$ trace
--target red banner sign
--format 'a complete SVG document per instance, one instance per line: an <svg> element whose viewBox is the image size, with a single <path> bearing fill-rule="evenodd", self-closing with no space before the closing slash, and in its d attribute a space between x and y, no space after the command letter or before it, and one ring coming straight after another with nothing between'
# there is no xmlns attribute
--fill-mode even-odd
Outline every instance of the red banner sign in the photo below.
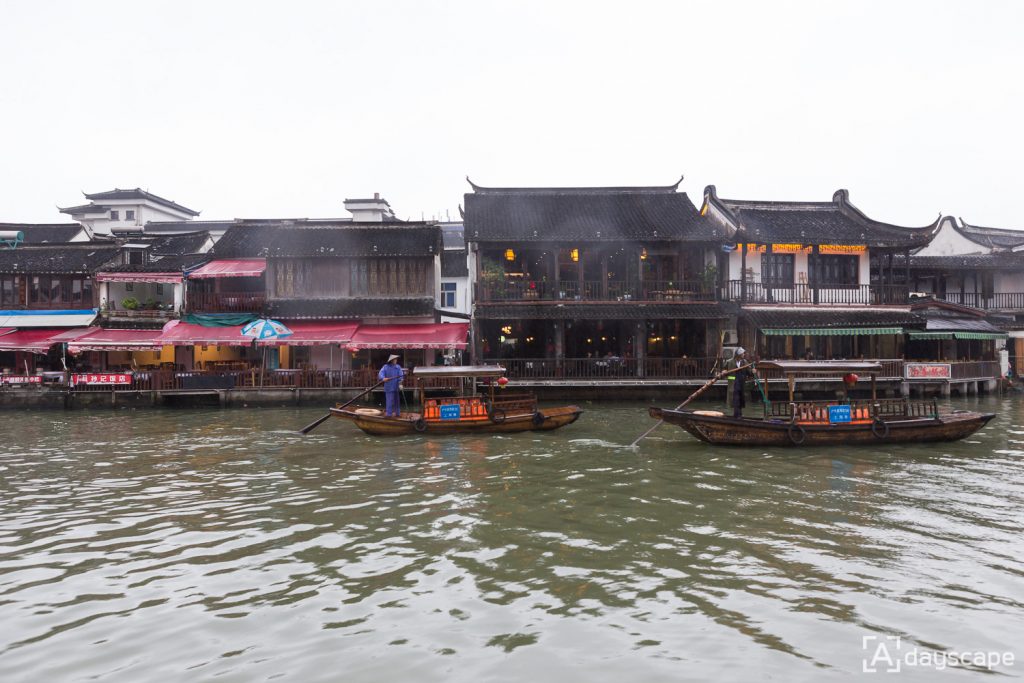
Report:
<svg viewBox="0 0 1024 683"><path fill-rule="evenodd" d="M951 368L950 364L938 363L905 363L905 373L907 379L947 379L951 378Z"/></svg>
<svg viewBox="0 0 1024 683"><path fill-rule="evenodd" d="M76 374L72 376L72 384L130 384L132 380L132 375L125 373L120 373L116 374Z"/></svg>
<svg viewBox="0 0 1024 683"><path fill-rule="evenodd" d="M41 375L0 375L0 384L41 384L43 379Z"/></svg>

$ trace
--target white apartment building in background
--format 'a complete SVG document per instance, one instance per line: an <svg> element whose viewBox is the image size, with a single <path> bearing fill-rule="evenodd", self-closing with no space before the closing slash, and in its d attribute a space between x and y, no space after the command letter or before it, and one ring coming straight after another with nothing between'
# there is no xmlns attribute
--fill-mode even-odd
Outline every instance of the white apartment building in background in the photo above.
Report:
<svg viewBox="0 0 1024 683"><path fill-rule="evenodd" d="M198 216L199 212L148 192L139 188L129 189L114 188L114 190L84 195L89 204L60 208L60 212L68 215L83 226L90 237L99 236L109 236L117 232L128 233L144 231L148 222L178 222L189 221Z"/></svg>

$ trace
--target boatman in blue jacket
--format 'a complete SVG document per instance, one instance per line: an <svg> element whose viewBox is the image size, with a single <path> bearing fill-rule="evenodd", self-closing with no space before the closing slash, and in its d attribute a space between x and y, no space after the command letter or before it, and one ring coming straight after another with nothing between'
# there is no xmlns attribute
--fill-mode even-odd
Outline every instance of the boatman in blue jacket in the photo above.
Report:
<svg viewBox="0 0 1024 683"><path fill-rule="evenodd" d="M386 416L392 416L396 417L400 416L400 391L402 386L401 379L404 375L404 371L398 362L399 356L393 354L389 356L387 363L381 369L378 374L378 380L382 381L387 380L384 385L386 401Z"/></svg>

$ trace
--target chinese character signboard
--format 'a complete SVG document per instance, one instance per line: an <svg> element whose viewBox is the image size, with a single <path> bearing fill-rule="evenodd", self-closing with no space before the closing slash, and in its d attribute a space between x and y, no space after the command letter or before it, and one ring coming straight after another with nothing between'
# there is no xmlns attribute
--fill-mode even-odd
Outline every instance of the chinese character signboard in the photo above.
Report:
<svg viewBox="0 0 1024 683"><path fill-rule="evenodd" d="M849 423L851 420L851 407L848 405L834 405L828 407L829 411L829 423Z"/></svg>
<svg viewBox="0 0 1024 683"><path fill-rule="evenodd" d="M951 379L951 365L947 363L905 363L905 374L907 379Z"/></svg>
<svg viewBox="0 0 1024 683"><path fill-rule="evenodd" d="M0 384L42 384L42 375L0 375Z"/></svg>
<svg viewBox="0 0 1024 683"><path fill-rule="evenodd" d="M113 385L130 384L132 380L132 375L127 373L123 373L105 374L99 373L91 374L76 374L72 376L72 384L76 385L81 384L94 384Z"/></svg>
<svg viewBox="0 0 1024 683"><path fill-rule="evenodd" d="M461 416L461 410L459 404L440 405L440 420L459 420Z"/></svg>

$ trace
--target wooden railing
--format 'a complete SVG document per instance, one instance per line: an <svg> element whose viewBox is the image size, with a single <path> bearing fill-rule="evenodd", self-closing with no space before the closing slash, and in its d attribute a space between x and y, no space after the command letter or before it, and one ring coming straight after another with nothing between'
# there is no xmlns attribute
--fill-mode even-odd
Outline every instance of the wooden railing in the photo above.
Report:
<svg viewBox="0 0 1024 683"><path fill-rule="evenodd" d="M479 301L518 301L541 300L579 301L713 301L717 298L714 289L696 281L565 281L510 280L499 283L481 284L478 288Z"/></svg>
<svg viewBox="0 0 1024 683"><path fill-rule="evenodd" d="M999 378L1001 374L1000 369L1000 365L998 361L962 361L950 363L951 367L951 377L953 380L972 379L986 379Z"/></svg>
<svg viewBox="0 0 1024 683"><path fill-rule="evenodd" d="M201 292L189 291L187 298L187 311L192 312L260 312L265 304L265 294L261 292Z"/></svg>
<svg viewBox="0 0 1024 683"><path fill-rule="evenodd" d="M744 284L741 280L730 280L728 284L728 296L730 300L751 303L818 304L847 305L889 305L906 304L909 300L909 289L902 285L847 285L822 283L814 287L804 283L795 283L788 286L775 286L758 281L748 281Z"/></svg>
<svg viewBox="0 0 1024 683"><path fill-rule="evenodd" d="M948 302L981 309L1014 310L1024 310L1024 292L1013 292L991 293L948 292L944 295L935 297Z"/></svg>

